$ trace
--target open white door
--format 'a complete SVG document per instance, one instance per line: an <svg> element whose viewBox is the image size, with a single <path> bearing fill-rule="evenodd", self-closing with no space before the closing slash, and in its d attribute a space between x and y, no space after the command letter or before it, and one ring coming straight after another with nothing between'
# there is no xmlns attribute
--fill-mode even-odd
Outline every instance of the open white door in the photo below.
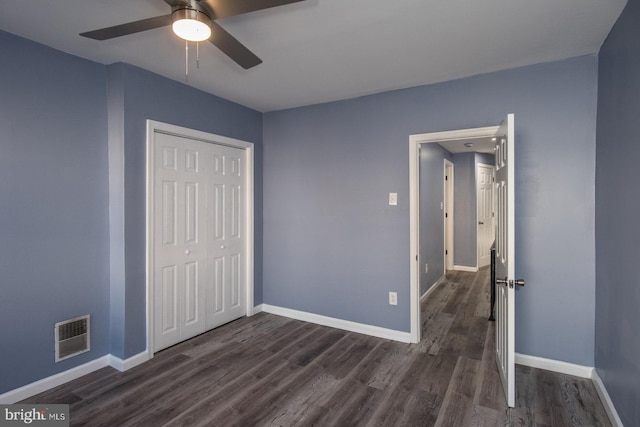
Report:
<svg viewBox="0 0 640 427"><path fill-rule="evenodd" d="M515 336L515 296L514 285L524 285L524 281L515 279L514 191L514 114L509 114L502 123L496 135L496 190L495 194L497 198L496 211L496 282L496 356L508 406L515 407L515 363L514 358Z"/></svg>

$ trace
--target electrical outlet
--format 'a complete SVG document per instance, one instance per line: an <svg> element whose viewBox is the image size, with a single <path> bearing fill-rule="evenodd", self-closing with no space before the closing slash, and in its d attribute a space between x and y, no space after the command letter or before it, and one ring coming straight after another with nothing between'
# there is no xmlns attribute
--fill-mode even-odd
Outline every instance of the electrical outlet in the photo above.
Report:
<svg viewBox="0 0 640 427"><path fill-rule="evenodd" d="M389 304L392 305L397 305L397 293L395 292L389 292Z"/></svg>
<svg viewBox="0 0 640 427"><path fill-rule="evenodd" d="M425 273L428 273L429 268L428 263L425 263Z"/></svg>

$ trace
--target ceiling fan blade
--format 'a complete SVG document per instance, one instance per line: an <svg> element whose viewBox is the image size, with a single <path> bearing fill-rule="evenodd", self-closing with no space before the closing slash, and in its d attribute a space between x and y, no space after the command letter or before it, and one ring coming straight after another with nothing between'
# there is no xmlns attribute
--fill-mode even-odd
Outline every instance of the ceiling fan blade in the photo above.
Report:
<svg viewBox="0 0 640 427"><path fill-rule="evenodd" d="M218 19L269 8L280 6L298 2L305 0L201 0L201 3L207 4L213 11L215 15L214 19Z"/></svg>
<svg viewBox="0 0 640 427"><path fill-rule="evenodd" d="M263 61L253 53L219 25L216 22L212 21L212 34L210 41L219 49L242 67L248 69L260 64Z"/></svg>
<svg viewBox="0 0 640 427"><path fill-rule="evenodd" d="M193 3L197 0L165 0L166 3L172 7L176 6L193 7Z"/></svg>
<svg viewBox="0 0 640 427"><path fill-rule="evenodd" d="M82 33L78 34L81 36L97 40L105 40L140 32L165 26L172 24L171 14L151 18L132 22L124 24Z"/></svg>

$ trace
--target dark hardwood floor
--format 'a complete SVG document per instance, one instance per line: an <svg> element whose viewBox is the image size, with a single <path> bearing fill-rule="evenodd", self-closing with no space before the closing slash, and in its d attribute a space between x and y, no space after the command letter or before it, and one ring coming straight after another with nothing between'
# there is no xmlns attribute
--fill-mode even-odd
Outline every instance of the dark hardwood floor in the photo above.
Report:
<svg viewBox="0 0 640 427"><path fill-rule="evenodd" d="M294 425L377 426L610 426L609 420L593 385L589 380L521 366L517 367L517 408L506 407L493 353L495 323L487 321L489 309L488 270L477 273L454 272L422 305L423 340L415 346L316 325L264 313L241 319L158 353L151 361L123 373L105 368L29 399L25 403L70 403L71 424L94 426L290 426Z"/></svg>

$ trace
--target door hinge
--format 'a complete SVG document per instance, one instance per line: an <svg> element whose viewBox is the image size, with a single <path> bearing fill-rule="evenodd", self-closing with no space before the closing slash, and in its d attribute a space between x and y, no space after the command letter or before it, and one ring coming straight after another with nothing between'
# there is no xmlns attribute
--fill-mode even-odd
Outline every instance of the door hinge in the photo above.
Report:
<svg viewBox="0 0 640 427"><path fill-rule="evenodd" d="M448 250L445 250L445 255L448 255Z"/></svg>
<svg viewBox="0 0 640 427"><path fill-rule="evenodd" d="M418 255L416 255L416 261L418 261Z"/></svg>
<svg viewBox="0 0 640 427"><path fill-rule="evenodd" d="M449 180L448 179L448 176L445 175L445 181Z"/></svg>
<svg viewBox="0 0 640 427"><path fill-rule="evenodd" d="M448 218L448 213L445 213L445 218Z"/></svg>

